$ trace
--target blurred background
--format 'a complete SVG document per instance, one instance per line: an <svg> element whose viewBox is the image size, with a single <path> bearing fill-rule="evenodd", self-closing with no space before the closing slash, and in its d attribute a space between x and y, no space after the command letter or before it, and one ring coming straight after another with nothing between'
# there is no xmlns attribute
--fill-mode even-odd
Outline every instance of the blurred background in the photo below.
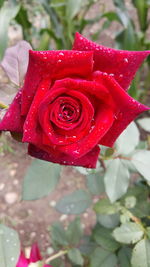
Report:
<svg viewBox="0 0 150 267"><path fill-rule="evenodd" d="M54 0L0 0L0 61L2 60L7 48L16 44L21 40L27 40L35 50L64 49L71 49L75 32L80 32L86 37L100 44L114 48L130 50L150 50L150 0ZM73 216L58 213L53 208L60 197L71 192L75 189L85 189L85 184L84 175L76 169L69 167L64 168L61 174L61 180L55 191L45 198L34 202L21 200L21 182L26 171L32 160L26 153L26 144L20 144L11 138L8 133L0 134L0 221L4 222L16 228L20 234L21 241L24 247L28 247L33 241L38 240L43 251L51 252L51 248L49 245L49 237L48 230L51 223L57 220L61 221L66 226ZM129 91L130 95L136 99L150 106L150 59L148 58L139 70ZM2 68L0 68L0 101L8 105L17 91L17 87L9 81ZM95 214L90 208L82 216L82 227L88 232L90 228L95 222ZM141 130L141 140L150 140L149 135L145 131ZM97 201L98 196L93 196L93 202Z"/></svg>

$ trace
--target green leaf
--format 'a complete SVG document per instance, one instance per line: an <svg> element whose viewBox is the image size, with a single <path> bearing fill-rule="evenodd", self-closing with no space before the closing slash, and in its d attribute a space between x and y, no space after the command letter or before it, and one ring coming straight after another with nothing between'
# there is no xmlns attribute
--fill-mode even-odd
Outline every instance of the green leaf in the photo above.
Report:
<svg viewBox="0 0 150 267"><path fill-rule="evenodd" d="M92 239L91 241L91 236L84 236L82 239L80 244L78 248L79 248L79 249L83 255L88 256L94 251L97 246L97 245Z"/></svg>
<svg viewBox="0 0 150 267"><path fill-rule="evenodd" d="M141 151L137 151L132 157L131 161L137 170L144 178L150 182L150 151L143 150Z"/></svg>
<svg viewBox="0 0 150 267"><path fill-rule="evenodd" d="M0 41L1 39L0 46L0 61L3 57L4 53L7 46L8 38L8 29L10 21L16 16L19 11L20 7L20 5L18 4L9 3L5 1L5 2L1 9L0 10L0 26L1 24L0 31Z"/></svg>
<svg viewBox="0 0 150 267"><path fill-rule="evenodd" d="M120 246L121 245L117 242L115 240L112 236L112 232L111 230L106 228L99 225L97 225L94 230L93 233L93 237L97 244L104 248L105 249L113 252L117 250Z"/></svg>
<svg viewBox="0 0 150 267"><path fill-rule="evenodd" d="M116 146L117 152L118 154L122 154L125 155L131 153L135 148L138 144L140 140L139 135L139 131L135 123L136 122L133 122L129 124L129 125L123 132L119 137L116 142Z"/></svg>
<svg viewBox="0 0 150 267"><path fill-rule="evenodd" d="M21 7L16 17L15 18L15 19L17 22L18 23L22 26L23 30L31 28L32 25L28 18L27 8L26 10L23 5L22 7L21 5Z"/></svg>
<svg viewBox="0 0 150 267"><path fill-rule="evenodd" d="M119 214L113 214L109 215L105 214L99 214L98 217L98 222L103 226L107 228L115 228L119 223Z"/></svg>
<svg viewBox="0 0 150 267"><path fill-rule="evenodd" d="M116 228L113 232L113 235L116 240L121 243L128 244L133 244L140 240L144 234L142 228L137 224L132 222L128 222L121 225L121 226Z"/></svg>
<svg viewBox="0 0 150 267"><path fill-rule="evenodd" d="M87 185L90 191L93 195L99 195L103 193L104 191L105 193L104 182L103 175L100 173L94 173L96 174L91 174L87 176Z"/></svg>
<svg viewBox="0 0 150 267"><path fill-rule="evenodd" d="M75 220L70 223L67 229L67 233L66 231L67 237L69 244L73 245L77 245L80 241L81 237L82 239L83 234L83 230L81 226L81 223L80 218L75 218Z"/></svg>
<svg viewBox="0 0 150 267"><path fill-rule="evenodd" d="M117 203L112 204L109 200L110 199L102 199L100 200L95 204L94 209L97 212L95 213L102 214L114 214L114 213L118 212L119 205L118 207Z"/></svg>
<svg viewBox="0 0 150 267"><path fill-rule="evenodd" d="M82 190L78 190L70 194L65 196L58 201L56 205L56 209L60 212L66 214L80 214L84 212L91 204L92 203L90 195L85 191L81 189Z"/></svg>
<svg viewBox="0 0 150 267"><path fill-rule="evenodd" d="M137 10L139 21L141 30L143 31L147 31L146 30L148 26L147 15L148 17L148 7L147 0L142 0L144 1L138 0L132 0L132 1L135 6Z"/></svg>
<svg viewBox="0 0 150 267"><path fill-rule="evenodd" d="M120 249L118 255L120 265L118 266L123 267L131 267L131 262L130 264L131 260L131 251L133 251L129 248L124 247Z"/></svg>
<svg viewBox="0 0 150 267"><path fill-rule="evenodd" d="M23 191L22 196L23 200L34 200L38 199L47 195L54 190L59 180L60 176L60 172L61 168L60 165L55 164L40 160L34 160L28 169L24 179L23 186Z"/></svg>
<svg viewBox="0 0 150 267"><path fill-rule="evenodd" d="M4 0L0 0L0 9L4 3Z"/></svg>
<svg viewBox="0 0 150 267"><path fill-rule="evenodd" d="M69 258L74 264L81 265L82 267L84 260L80 252L77 248L73 248L69 250L68 255Z"/></svg>
<svg viewBox="0 0 150 267"><path fill-rule="evenodd" d="M17 232L12 229L9 228L2 224L0 224L0 267L16 267L17 262L20 254L20 245L19 238Z"/></svg>
<svg viewBox="0 0 150 267"><path fill-rule="evenodd" d="M125 194L128 188L129 182L129 172L127 168L123 165L120 159L115 159L111 161L106 171L104 179L105 185L105 189L108 196L111 202L114 202ZM111 185L110 183L111 181Z"/></svg>
<svg viewBox="0 0 150 267"><path fill-rule="evenodd" d="M144 118L137 120L138 124L146 131L150 132L150 118Z"/></svg>
<svg viewBox="0 0 150 267"><path fill-rule="evenodd" d="M53 259L50 263L51 266L56 267L65 267L64 262L63 264L62 259L58 259L60 258L54 260Z"/></svg>
<svg viewBox="0 0 150 267"><path fill-rule="evenodd" d="M120 9L124 10L125 8L125 1L123 0L113 0L114 5L118 7Z"/></svg>
<svg viewBox="0 0 150 267"><path fill-rule="evenodd" d="M131 22L129 24L128 22L128 27L127 27L123 30L117 34L115 38L118 50L119 49L134 50L138 50L139 48L139 41L136 34L135 30Z"/></svg>
<svg viewBox="0 0 150 267"><path fill-rule="evenodd" d="M144 240L139 241L136 245L133 250L132 257L131 261L132 267L149 267L150 265L150 241L146 239L142 239Z"/></svg>
<svg viewBox="0 0 150 267"><path fill-rule="evenodd" d="M58 245L66 246L68 245L68 241L67 238L66 233L61 223L57 222L55 222L50 228L50 236L53 242Z"/></svg>
<svg viewBox="0 0 150 267"><path fill-rule="evenodd" d="M90 266L88 267L116 267L117 263L117 259L116 255L110 252L103 249L103 248L97 247L99 248L96 248L94 252L92 254L90 258L91 258L90 262Z"/></svg>
<svg viewBox="0 0 150 267"><path fill-rule="evenodd" d="M69 19L73 19L78 13L80 11L81 7L83 1L81 0L75 0L77 1L71 0L67 0L67 4L66 15Z"/></svg>

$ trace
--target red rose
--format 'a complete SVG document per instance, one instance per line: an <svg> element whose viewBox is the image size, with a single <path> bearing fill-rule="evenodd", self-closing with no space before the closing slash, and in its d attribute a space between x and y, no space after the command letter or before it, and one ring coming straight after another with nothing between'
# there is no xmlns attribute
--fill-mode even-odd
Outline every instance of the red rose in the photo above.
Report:
<svg viewBox="0 0 150 267"><path fill-rule="evenodd" d="M108 146L112 146L117 138L121 133L136 116L149 108L131 98L125 91L128 87L136 72L142 62L150 52L148 51L134 52L117 50L98 45L86 39L77 33L72 51L30 51L28 68L23 88L20 90L0 124L0 130L8 130L12 132L18 132L23 134L22 141L29 143L29 154L37 158L57 163L68 165L75 165L93 168L95 167L99 153L99 144Z"/></svg>

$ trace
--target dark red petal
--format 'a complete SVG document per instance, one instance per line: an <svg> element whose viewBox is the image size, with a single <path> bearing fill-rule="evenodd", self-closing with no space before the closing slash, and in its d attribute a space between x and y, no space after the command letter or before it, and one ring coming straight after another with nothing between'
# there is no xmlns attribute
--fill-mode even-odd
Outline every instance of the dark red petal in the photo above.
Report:
<svg viewBox="0 0 150 267"><path fill-rule="evenodd" d="M76 33L73 48L74 50L87 51L91 50L94 51L94 70L99 70L103 72L105 72L111 75L114 75L115 80L125 89L128 89L129 86L134 77L136 72L145 58L150 54L150 51L134 51L118 50L106 47L95 43L87 39L78 33Z"/></svg>
<svg viewBox="0 0 150 267"><path fill-rule="evenodd" d="M31 104L39 83L41 79L45 78L48 79L61 79L67 76L71 76L88 77L92 73L93 67L93 51L86 52L72 51L65 51L30 51L29 58L29 63L24 85L23 89L22 104L22 114L26 114L28 111Z"/></svg>
<svg viewBox="0 0 150 267"><path fill-rule="evenodd" d="M104 84L108 88L111 95L118 110L116 114L115 115L115 119L113 124L109 131L103 137L100 141L100 144L108 146L113 146L114 143L117 138L128 125L131 121L132 121L141 113L145 111L150 109L150 108L138 102L128 95L119 85L113 78L102 74L103 73L99 73L99 81Z"/></svg>
<svg viewBox="0 0 150 267"><path fill-rule="evenodd" d="M100 150L98 146L96 146L88 153L82 157L77 159L75 159L63 153L58 154L57 156L51 153L48 153L30 144L28 150L29 155L30 155L39 159L49 161L55 163L61 164L63 165L67 165L80 166L88 168L95 168L97 163L98 157Z"/></svg>
<svg viewBox="0 0 150 267"><path fill-rule="evenodd" d="M63 145L59 147L59 150L75 158L79 158L83 156L88 153L91 149L97 145L99 141L106 133L110 128L111 127L114 120L114 115L112 110L105 106L101 105L99 110L98 110L94 121L95 121L93 129L83 138L79 141L71 144L69 145L63 146Z"/></svg>
<svg viewBox="0 0 150 267"><path fill-rule="evenodd" d="M21 90L20 90L15 97L12 103L9 108L4 117L0 123L0 130L16 132L22 132L23 130L24 117L21 116L21 94L22 94Z"/></svg>
<svg viewBox="0 0 150 267"><path fill-rule="evenodd" d="M39 249L37 243L34 243L32 246L30 256L29 262L32 263L42 260L42 257L41 257Z"/></svg>
<svg viewBox="0 0 150 267"><path fill-rule="evenodd" d="M32 142L32 140L36 140L36 143L39 143L41 139L41 134L38 122L38 111L39 105L41 102L44 96L49 89L50 84L49 81L50 80L44 80L40 82L39 87L37 90L37 92L34 98L31 106L25 121L23 129L23 134L24 132L23 138L23 142Z"/></svg>

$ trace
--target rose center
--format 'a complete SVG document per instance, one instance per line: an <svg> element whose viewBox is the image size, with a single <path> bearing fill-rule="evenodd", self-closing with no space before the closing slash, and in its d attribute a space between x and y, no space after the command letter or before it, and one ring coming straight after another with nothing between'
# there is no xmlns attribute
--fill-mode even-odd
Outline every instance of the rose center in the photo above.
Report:
<svg viewBox="0 0 150 267"><path fill-rule="evenodd" d="M64 104L60 106L59 115L58 113L59 120L64 121L71 121L73 119L76 112L75 107L71 106L73 105L68 104Z"/></svg>

